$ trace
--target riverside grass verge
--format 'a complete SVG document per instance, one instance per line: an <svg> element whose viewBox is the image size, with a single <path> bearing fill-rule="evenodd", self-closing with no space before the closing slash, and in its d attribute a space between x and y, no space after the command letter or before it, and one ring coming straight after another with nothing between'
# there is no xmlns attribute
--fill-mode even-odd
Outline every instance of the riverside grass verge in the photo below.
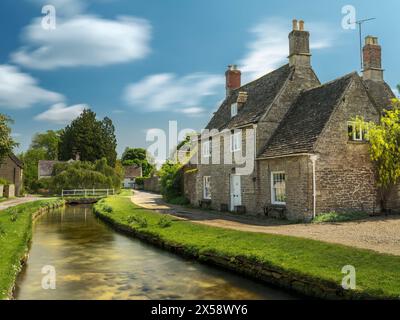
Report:
<svg viewBox="0 0 400 320"><path fill-rule="evenodd" d="M119 230L180 254L229 269L300 293L312 297L331 299L400 299L400 256L382 254L367 250L295 237L245 232L207 226L177 219L172 216L141 208L132 203L128 197L114 196L100 201L94 207L95 214ZM356 290L344 290L341 285L343 277L342 268L348 265L354 266L356 271Z"/></svg>
<svg viewBox="0 0 400 320"><path fill-rule="evenodd" d="M53 208L59 207L64 205L64 201L59 199L53 199L49 200L40 200L19 205L0 211L0 300L12 298L12 293L16 278L22 267L22 262L25 258L28 251L32 234L32 222L34 217L41 213Z"/></svg>

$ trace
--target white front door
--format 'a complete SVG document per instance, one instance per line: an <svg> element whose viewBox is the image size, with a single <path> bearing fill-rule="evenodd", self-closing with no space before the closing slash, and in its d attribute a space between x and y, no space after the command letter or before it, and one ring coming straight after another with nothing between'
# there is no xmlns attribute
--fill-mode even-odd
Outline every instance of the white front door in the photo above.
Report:
<svg viewBox="0 0 400 320"><path fill-rule="evenodd" d="M231 175L230 188L231 201L230 202L230 210L234 212L235 206L239 206L242 204L241 201L241 176L239 175Z"/></svg>

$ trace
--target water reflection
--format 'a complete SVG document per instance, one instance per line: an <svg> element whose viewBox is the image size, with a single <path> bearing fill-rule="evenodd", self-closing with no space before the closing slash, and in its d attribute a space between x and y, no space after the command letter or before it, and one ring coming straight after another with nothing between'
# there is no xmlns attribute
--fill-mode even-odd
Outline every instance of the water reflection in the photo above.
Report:
<svg viewBox="0 0 400 320"><path fill-rule="evenodd" d="M226 272L183 259L177 256L119 234L115 232L94 217L89 206L77 206L54 210L35 221L33 241L27 265L19 277L15 298L20 299L289 299L294 298L288 294ZM55 266L56 272L56 290L43 290L41 284L43 275L40 270L47 265Z"/></svg>

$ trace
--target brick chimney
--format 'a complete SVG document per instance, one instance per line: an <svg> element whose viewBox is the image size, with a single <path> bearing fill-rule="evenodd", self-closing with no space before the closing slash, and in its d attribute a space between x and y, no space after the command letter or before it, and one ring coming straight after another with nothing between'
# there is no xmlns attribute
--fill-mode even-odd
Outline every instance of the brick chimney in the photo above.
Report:
<svg viewBox="0 0 400 320"><path fill-rule="evenodd" d="M304 30L304 21L302 20L298 21L293 19L293 29L289 35L289 62L290 66L304 66L309 67L311 64L311 57L309 40L310 36L309 32Z"/></svg>
<svg viewBox="0 0 400 320"><path fill-rule="evenodd" d="M363 80L383 81L383 77L382 60L381 56L382 52L381 46L378 43L378 37L368 36L365 39L365 44L363 48Z"/></svg>
<svg viewBox="0 0 400 320"><path fill-rule="evenodd" d="M226 78L226 96L229 96L232 91L241 87L241 71L237 69L237 65L229 65L227 70L225 74Z"/></svg>

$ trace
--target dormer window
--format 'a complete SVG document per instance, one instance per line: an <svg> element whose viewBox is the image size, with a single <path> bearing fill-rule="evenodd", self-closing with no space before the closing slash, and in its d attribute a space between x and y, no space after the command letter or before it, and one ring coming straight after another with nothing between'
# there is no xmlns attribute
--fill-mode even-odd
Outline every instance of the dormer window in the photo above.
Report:
<svg viewBox="0 0 400 320"><path fill-rule="evenodd" d="M231 103L231 117L233 117L237 115L238 111L238 105L237 103L233 103L232 105Z"/></svg>
<svg viewBox="0 0 400 320"><path fill-rule="evenodd" d="M348 132L349 140L352 141L366 141L366 132L362 127L361 125L353 121L349 121L348 124Z"/></svg>

